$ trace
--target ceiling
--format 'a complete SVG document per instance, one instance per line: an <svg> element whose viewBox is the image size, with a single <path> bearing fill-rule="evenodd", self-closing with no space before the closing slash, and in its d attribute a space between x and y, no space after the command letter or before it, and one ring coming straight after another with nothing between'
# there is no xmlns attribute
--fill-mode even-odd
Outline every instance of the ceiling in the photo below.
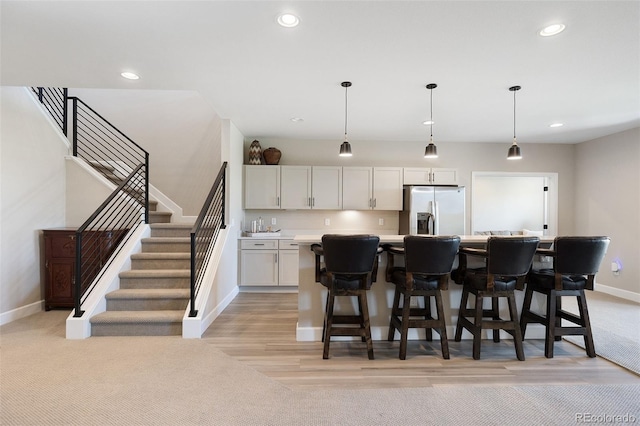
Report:
<svg viewBox="0 0 640 426"><path fill-rule="evenodd" d="M380 140L394 142L428 140L429 127L422 124L430 115L428 82L439 85L433 92L433 129L435 142L511 142L514 124L514 98L509 86L523 86L516 94L516 129L519 143L576 143L640 126L640 1L285 1L1 1L1 80L2 85L171 90L196 90L204 96L221 117L231 119L245 137L342 141L345 122L345 89L339 84L346 79L354 84L348 90L348 131L350 141ZM293 29L277 26L276 16L285 11L297 14L301 23ZM539 37L540 28L561 21L567 29L555 37ZM141 79L132 82L119 76L122 71L134 71ZM563 127L549 128L555 122L565 123Z"/></svg>

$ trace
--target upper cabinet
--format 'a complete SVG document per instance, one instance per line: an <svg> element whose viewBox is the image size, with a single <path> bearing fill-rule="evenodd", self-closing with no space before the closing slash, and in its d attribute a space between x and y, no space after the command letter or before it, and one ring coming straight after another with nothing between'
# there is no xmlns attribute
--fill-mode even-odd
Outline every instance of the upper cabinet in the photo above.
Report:
<svg viewBox="0 0 640 426"><path fill-rule="evenodd" d="M343 171L341 166L312 166L312 209L337 210L342 209L343 195Z"/></svg>
<svg viewBox="0 0 640 426"><path fill-rule="evenodd" d="M439 168L404 168L404 174L403 179L404 185L458 185L458 174L457 169Z"/></svg>
<svg viewBox="0 0 640 426"><path fill-rule="evenodd" d="M280 166L260 165L245 165L244 168L244 205L245 209L280 209Z"/></svg>
<svg viewBox="0 0 640 426"><path fill-rule="evenodd" d="M343 167L343 209L364 210L402 210L402 191L403 177L402 168L390 167Z"/></svg>
<svg viewBox="0 0 640 426"><path fill-rule="evenodd" d="M311 209L338 210L342 208L342 166L284 166L280 167L280 179L281 185L280 192L281 198L280 209Z"/></svg>
<svg viewBox="0 0 640 426"><path fill-rule="evenodd" d="M289 166L245 165L245 184L244 203L245 209L313 209L336 210L342 209L342 166Z"/></svg>
<svg viewBox="0 0 640 426"><path fill-rule="evenodd" d="M311 201L312 179L310 166L280 166L280 172L281 186L280 190L281 200L280 208L284 209L311 209Z"/></svg>

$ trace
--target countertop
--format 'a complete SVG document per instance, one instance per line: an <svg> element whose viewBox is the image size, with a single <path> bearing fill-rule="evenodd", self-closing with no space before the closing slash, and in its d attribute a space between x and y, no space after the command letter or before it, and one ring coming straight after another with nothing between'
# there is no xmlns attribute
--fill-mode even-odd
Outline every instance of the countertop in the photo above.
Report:
<svg viewBox="0 0 640 426"><path fill-rule="evenodd" d="M301 234L294 237L293 240L301 244L321 243L322 234L311 234L305 235ZM461 235L461 243L484 243L490 237L487 235ZM387 243L398 244L403 243L404 235L379 235L381 243ZM554 241L555 236L542 236L544 237L539 237L541 242L549 243Z"/></svg>

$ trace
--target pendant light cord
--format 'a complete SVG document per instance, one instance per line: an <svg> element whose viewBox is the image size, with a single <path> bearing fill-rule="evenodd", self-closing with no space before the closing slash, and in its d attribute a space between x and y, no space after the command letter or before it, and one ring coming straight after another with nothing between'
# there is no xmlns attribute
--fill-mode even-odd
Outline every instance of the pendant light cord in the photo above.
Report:
<svg viewBox="0 0 640 426"><path fill-rule="evenodd" d="M430 89L430 133L431 141L433 138L433 114L432 99L433 89Z"/></svg>
<svg viewBox="0 0 640 426"><path fill-rule="evenodd" d="M514 142L516 139L516 90L513 91L514 95L514 103L513 101L514 109Z"/></svg>
<svg viewBox="0 0 640 426"><path fill-rule="evenodd" d="M346 86L345 89L345 142L347 139L347 123L348 115L347 117L348 105L348 97L347 99L348 86Z"/></svg>

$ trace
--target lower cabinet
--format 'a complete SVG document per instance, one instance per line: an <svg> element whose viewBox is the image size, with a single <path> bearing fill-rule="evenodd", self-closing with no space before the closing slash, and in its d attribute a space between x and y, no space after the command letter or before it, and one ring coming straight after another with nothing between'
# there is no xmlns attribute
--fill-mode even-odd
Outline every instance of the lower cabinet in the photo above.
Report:
<svg viewBox="0 0 640 426"><path fill-rule="evenodd" d="M266 240L242 239L240 243L240 284L244 286L298 286L298 245L291 240L264 239Z"/></svg>

